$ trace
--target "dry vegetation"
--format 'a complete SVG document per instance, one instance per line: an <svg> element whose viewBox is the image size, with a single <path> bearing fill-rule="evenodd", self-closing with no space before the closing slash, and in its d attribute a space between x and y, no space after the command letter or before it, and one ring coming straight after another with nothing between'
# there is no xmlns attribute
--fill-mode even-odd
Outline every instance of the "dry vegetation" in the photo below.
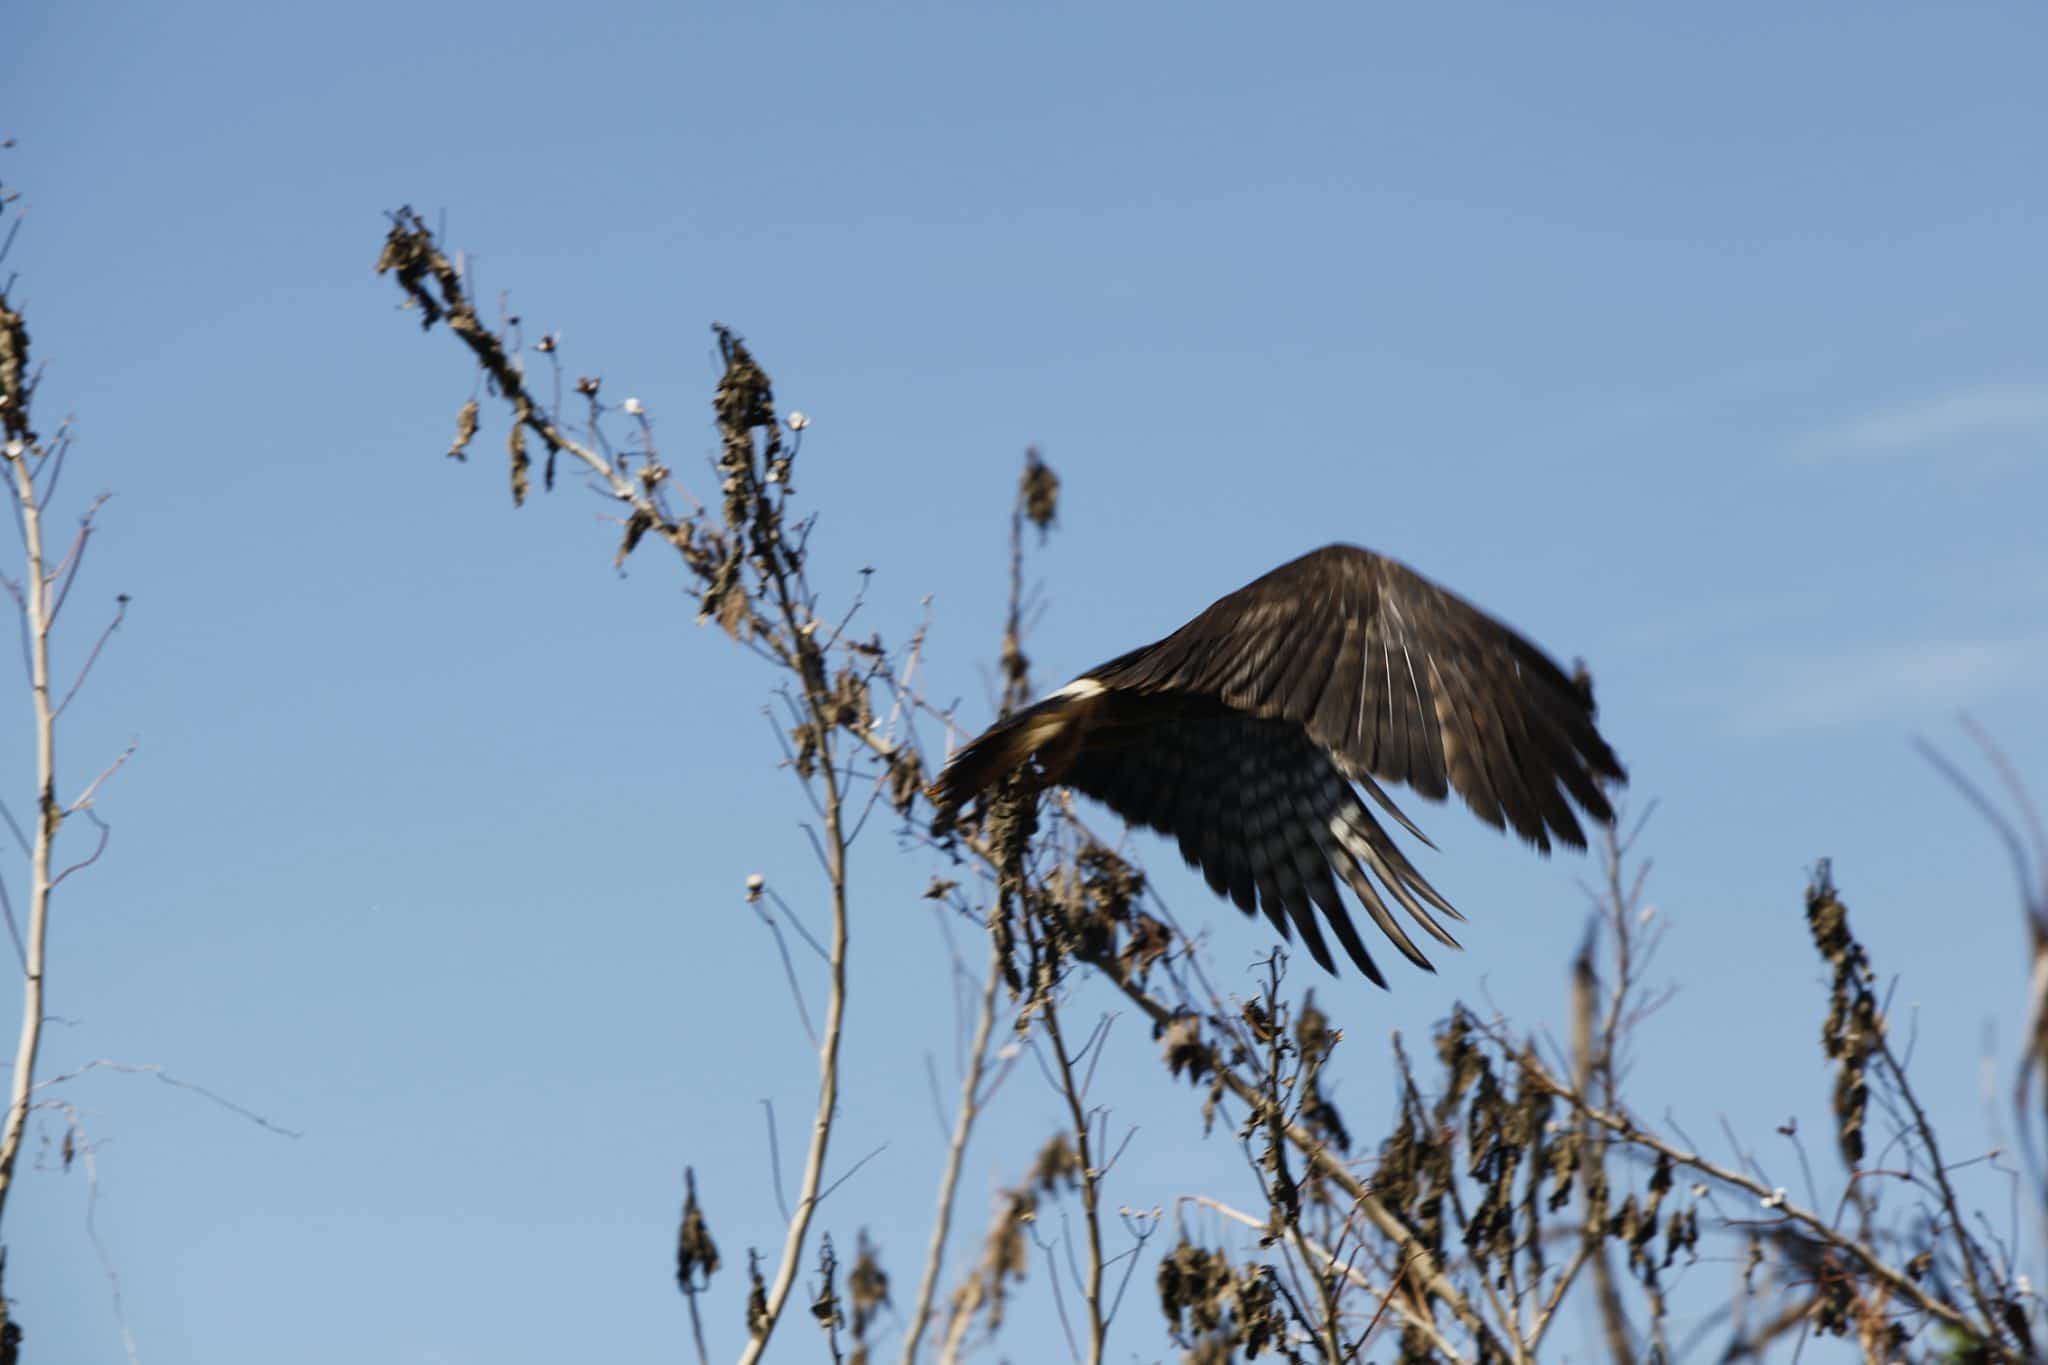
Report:
<svg viewBox="0 0 2048 1365"><path fill-rule="evenodd" d="M1793 1133L1801 1178L1781 1183L1732 1131L1714 1157L1671 1119L1636 1111L1621 1061L1653 1000L1643 981L1656 927L1643 912L1642 822L1606 830L1598 928L1571 970L1574 1032L1567 1048L1494 1015L1458 1009L1413 1056L1396 1040L1400 1092L1367 1130L1337 1109L1319 1080L1345 1034L1275 956L1248 987L1220 989L1137 868L1092 833L1068 799L1012 792L967 823L929 805L925 784L944 754L920 747L920 732L955 733L918 686L927 633L899 642L849 633L850 605L819 588L809 549L818 520L793 491L804 423L778 416L768 376L736 334L716 329L724 370L713 401L720 441L709 505L696 501L657 451L639 403L607 404L597 378L568 379L553 336L528 341L515 317L482 318L455 262L415 214L399 212L379 260L426 328L443 325L476 359L481 384L458 412L451 456L467 458L490 404L502 415L514 501L568 468L616 503L619 562L656 544L674 552L705 621L771 665L789 726L784 758L815 808L827 897L826 1011L811 1027L820 1067L817 1106L783 1245L735 1284L691 1183L682 1219L676 1272L706 1357L701 1313L746 1323L745 1362L787 1335L791 1290L805 1277L816 1350L833 1360L998 1358L1034 1257L1076 1359L1152 1358L1170 1345L1190 1359L1526 1361L1559 1358L1558 1323L1590 1313L1614 1361L1788 1357L1829 1338L1872 1360L2018 1361L2036 1356L2037 1305L2017 1267L2020 1239L1993 1231L2022 1196L2010 1193L1989 1219L1956 1186L1977 1155L1948 1153L1917 1098L1887 1014L1884 989L1824 861L1804 893L1812 940L1831 986L1814 1008L1833 1075L1834 1178L1822 1181ZM914 1286L890 1282L862 1234L850 1265L816 1224L839 1099L845 999L864 984L848 970L848 845L878 810L898 819L935 870L930 891L986 948L929 1245ZM1150 1023L1160 1063L1191 1089L1186 1109L1146 1120L1235 1136L1258 1198L1234 1204L1218 1191L1148 1215L1121 1211L1112 1189L1122 1141L1096 1069L1106 1022L1080 1005L1081 982L1099 982ZM1035 1048L1066 1115L970 1252L953 1245L963 1150L990 1104L1005 1040ZM1031 695L1020 620L1030 528L1053 524L1059 481L1030 454L1012 514L1010 608L1000 636L1006 707ZM1734 1285L1727 1311L1673 1341L1668 1296L1703 1261ZM779 895L757 880L748 895L769 922L797 927ZM1231 1246L1203 1244L1195 1228L1244 1227ZM846 1191L833 1221L858 1227L858 1190ZM1072 1232L1052 1238L1051 1205L1069 1212ZM1141 1285L1158 1310L1146 1323L1135 1310Z"/></svg>
<svg viewBox="0 0 2048 1365"><path fill-rule="evenodd" d="M0 901L22 982L22 1013L8 1086L8 1108L0 1129L0 1217L4 1215L30 1134L30 1117L39 1112L55 1116L49 1141L56 1164L66 1171L81 1162L92 1179L95 1157L77 1108L63 1098L61 1088L72 1076L39 1074L45 1028L52 1015L47 994L50 923L55 894L68 880L100 860L111 831L96 809L96 798L133 752L132 745L66 796L59 786L60 723L126 616L128 598L123 594L68 664L57 657L58 631L95 532L105 493L84 499L69 533L52 524L74 440L70 422L40 431L33 407L41 372L33 359L28 321L4 288L0 288L0 455L22 552L19 575L0 573L0 582L16 607L33 756L32 815L22 820L10 802L0 797L0 819L22 859L24 878L0 871ZM0 1365L18 1360L24 1334L4 1293L0 1293ZM17 215L0 241L0 266L4 264L20 221ZM95 1061L83 1069L155 1070ZM0 210L13 205L16 195L0 184ZM9 883L22 887L18 900Z"/></svg>
<svg viewBox="0 0 2048 1365"><path fill-rule="evenodd" d="M1880 976L1823 859L1804 890L1806 918L1827 989L1813 1003L1833 1081L1826 1173L1790 1128L1776 1134L1799 1170L1783 1180L1732 1130L1709 1147L1631 1102L1627 1056L1657 998L1645 981L1659 926L1644 910L1643 818L1605 829L1597 927L1569 970L1572 1034L1566 1045L1496 1015L1458 1008L1413 1053L1394 1037L1398 1091L1369 1117L1341 1113L1322 1079L1346 1034L1275 953L1252 981L1219 985L1138 867L1093 832L1068 797L1011 791L968 821L931 804L926 784L945 756L920 738L957 732L922 689L928 632L897 642L849 631L859 591L835 601L813 575L810 545L820 517L796 499L804 422L778 414L768 375L733 332L715 329L724 371L712 400L720 443L703 503L655 450L653 423L637 401L608 402L596 377L570 378L554 336L528 340L515 316L481 317L455 261L415 214L398 212L378 263L426 328L445 327L478 364L478 388L458 409L450 456L467 460L496 410L515 504L568 471L617 507L616 564L659 547L674 554L704 622L769 665L786 725L781 759L812 805L824 888L823 1015L810 1017L796 956L760 965L785 975L817 1051L818 1094L780 1247L722 1254L693 1171L687 1179L675 1263L697 1358L708 1360L707 1319L745 1333L742 1361L814 1351L834 1361L1008 1358L1023 1293L1052 1308L1074 1359L1517 1362L1565 1358L1560 1323L1598 1322L1601 1351L1614 1362L1857 1355L1870 1361L2019 1361L2039 1358L2040 1306L2019 1267L2048 1226L2035 1081L2048 1067L2048 834L1996 745L1972 730L2017 818L1942 754L1928 756L1997 830L2012 856L2037 947L2028 1054L2012 1093L2026 1171L1945 1146L1916 1094ZM895 822L978 965L960 1040L964 1062L917 1273L892 1279L861 1223L862 1188L829 1182L849 995L869 985L850 969L850 847L873 820ZM71 431L37 431L27 322L0 292L0 431L24 568L3 580L18 609L36 762L33 814L4 812L27 872L20 897L0 887L24 986L24 1007L0 1144L0 1217L37 1111L51 1113L63 1166L92 1153L53 1076L39 1076L51 894L106 846L94 799L125 753L67 799L57 785L58 723L126 611L124 598L60 677L50 648L104 498L87 501L61 548L47 537ZM1114 1187L1131 1129L1101 1062L1110 1018L1082 1001L1084 983L1148 1023L1159 1065L1186 1087L1187 1103L1146 1123L1235 1141L1245 1178L1157 1211L1123 1208ZM957 1228L965 1156L1022 1047L1038 1060L1063 1116L976 1235ZM1027 554L1056 521L1060 481L1031 451L1010 514L1008 611L996 630L1005 710L1033 696L1023 636ZM1731 1287L1725 1307L1673 1338L1671 1295L1703 1263ZM746 898L780 943L809 932L773 886L754 877ZM0 1295L0 1365L16 1361L24 1338ZM76 851L58 851L67 826L83 833Z"/></svg>

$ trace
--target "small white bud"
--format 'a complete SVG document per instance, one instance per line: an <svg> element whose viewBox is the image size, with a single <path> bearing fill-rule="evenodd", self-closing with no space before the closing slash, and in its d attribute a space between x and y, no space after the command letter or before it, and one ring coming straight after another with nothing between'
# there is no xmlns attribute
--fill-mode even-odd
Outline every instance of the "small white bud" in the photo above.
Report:
<svg viewBox="0 0 2048 1365"><path fill-rule="evenodd" d="M791 412L787 420L787 424L792 431L800 432L810 425L810 419L801 412Z"/></svg>
<svg viewBox="0 0 2048 1365"><path fill-rule="evenodd" d="M1784 1206L1788 1198L1787 1190L1783 1187L1776 1187L1772 1193L1760 1200L1761 1206L1766 1209L1776 1209Z"/></svg>
<svg viewBox="0 0 2048 1365"><path fill-rule="evenodd" d="M622 404L622 409L627 415L637 417L643 415L644 409L638 397L627 397Z"/></svg>
<svg viewBox="0 0 2048 1365"><path fill-rule="evenodd" d="M748 903L753 903L759 900L765 886L765 878L758 873L748 875L745 883Z"/></svg>

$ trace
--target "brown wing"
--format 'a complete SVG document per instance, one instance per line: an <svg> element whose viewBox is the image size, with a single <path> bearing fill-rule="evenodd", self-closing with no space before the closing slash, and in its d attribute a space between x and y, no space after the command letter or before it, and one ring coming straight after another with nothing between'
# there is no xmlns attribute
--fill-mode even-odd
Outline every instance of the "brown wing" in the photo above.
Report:
<svg viewBox="0 0 2048 1365"><path fill-rule="evenodd" d="M1334 961L1316 919L1319 909L1348 956L1367 977L1383 987L1387 984L1362 942L1337 887L1338 877L1356 894L1376 924L1405 956L1426 970L1431 965L1389 911L1383 889L1431 936L1457 947L1427 907L1459 916L1415 869L1363 805L1349 779L1297 723L1248 715L1211 699L1178 694L1109 693L1100 699L1090 734L1057 779L1106 804L1127 821L1174 835L1187 862L1201 869L1212 888L1248 913L1261 908L1286 940L1295 928L1317 963L1334 972Z"/></svg>
<svg viewBox="0 0 2048 1365"><path fill-rule="evenodd" d="M1283 566L1218 601L1172 635L1083 675L1108 689L1209 698L1256 718L1293 722L1350 778L1400 781L1436 800L1454 788L1480 817L1549 851L1551 836L1577 848L1587 842L1571 802L1604 823L1613 815L1598 780L1625 781L1624 770L1595 727L1591 697L1533 644L1469 603L1395 561L1356 547L1333 544Z"/></svg>

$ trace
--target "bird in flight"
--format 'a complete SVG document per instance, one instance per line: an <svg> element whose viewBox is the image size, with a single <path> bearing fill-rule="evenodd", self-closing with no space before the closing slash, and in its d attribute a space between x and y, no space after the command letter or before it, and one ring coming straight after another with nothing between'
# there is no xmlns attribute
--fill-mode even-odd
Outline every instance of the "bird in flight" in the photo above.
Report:
<svg viewBox="0 0 2048 1365"><path fill-rule="evenodd" d="M1431 965L1389 909L1390 897L1428 937L1458 947L1434 913L1463 918L1418 872L1359 797L1361 790L1411 835L1430 843L1379 784L1400 783L1435 801L1454 789L1480 818L1549 852L1552 839L1578 849L1587 844L1573 804L1600 823L1614 818L1601 782L1625 783L1625 771L1596 728L1591 692L1520 634L1399 562L1352 545L1330 545L1283 565L1220 599L1171 635L1108 661L1035 704L999 722L953 755L935 784L941 805L961 808L1015 774L1039 788L1063 784L1106 805L1128 822L1174 835L1187 862L1248 915L1261 909L1287 941L1293 928L1322 968L1337 971L1317 910L1360 972L1385 987L1337 887L1341 879L1399 952L1427 971Z"/></svg>

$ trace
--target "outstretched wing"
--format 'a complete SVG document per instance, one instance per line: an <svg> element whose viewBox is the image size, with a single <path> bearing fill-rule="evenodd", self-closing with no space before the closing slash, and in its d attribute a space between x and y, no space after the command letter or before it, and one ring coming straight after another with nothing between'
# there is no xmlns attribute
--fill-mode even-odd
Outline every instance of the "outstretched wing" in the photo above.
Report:
<svg viewBox="0 0 2048 1365"><path fill-rule="evenodd" d="M1210 699L1174 694L1110 693L1102 697L1088 735L1058 779L1107 805L1128 822L1169 833L1218 894L1227 896L1248 914L1261 908L1286 940L1295 928L1319 965L1336 970L1315 914L1320 910L1347 955L1369 979L1387 985L1356 930L1336 882L1342 878L1397 949L1426 971L1431 965L1387 908L1388 896L1401 905L1424 931L1449 946L1458 946L1428 909L1461 918L1411 864L1364 806L1350 780L1296 722L1252 716Z"/></svg>
<svg viewBox="0 0 2048 1365"><path fill-rule="evenodd" d="M1294 560L1220 600L1173 634L1084 675L1107 690L1208 698L1257 718L1294 723L1347 777L1402 782L1434 800L1454 789L1482 819L1515 832L1548 852L1552 835L1575 848L1587 842L1571 803L1603 823L1613 817L1599 780L1625 781L1624 770L1595 727L1591 696L1533 644L1469 603L1395 561L1356 547L1335 544Z"/></svg>

